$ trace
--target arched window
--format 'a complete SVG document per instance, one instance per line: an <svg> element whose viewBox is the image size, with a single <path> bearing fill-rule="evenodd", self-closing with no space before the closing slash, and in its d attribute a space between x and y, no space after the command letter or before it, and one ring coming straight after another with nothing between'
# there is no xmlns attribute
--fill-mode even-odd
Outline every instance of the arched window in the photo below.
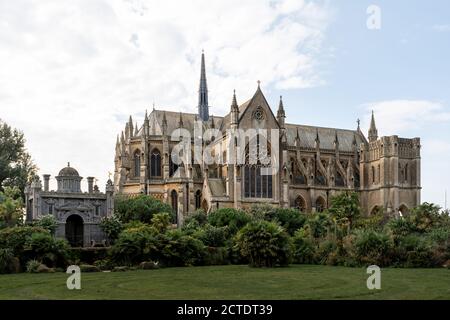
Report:
<svg viewBox="0 0 450 320"><path fill-rule="evenodd" d="M158 149L153 149L153 150L150 155L150 157L151 167L150 165L151 170L150 175L153 177L161 177L161 155Z"/></svg>
<svg viewBox="0 0 450 320"><path fill-rule="evenodd" d="M318 197L316 201L316 211L319 212L323 212L325 209L326 205L325 201L322 197Z"/></svg>
<svg viewBox="0 0 450 320"><path fill-rule="evenodd" d="M294 208L300 211L301 212L305 212L306 210L306 204L304 198L300 196L299 196L295 199L294 204Z"/></svg>
<svg viewBox="0 0 450 320"><path fill-rule="evenodd" d="M408 182L408 164L405 165L404 174L404 181L407 182Z"/></svg>
<svg viewBox="0 0 450 320"><path fill-rule="evenodd" d="M202 194L200 190L197 190L195 194L195 208L196 210L201 208L201 198Z"/></svg>
<svg viewBox="0 0 450 320"><path fill-rule="evenodd" d="M377 182L380 183L381 181L381 167L379 163L378 166L378 173Z"/></svg>
<svg viewBox="0 0 450 320"><path fill-rule="evenodd" d="M260 151L260 143L259 139L260 135L256 135L256 163L250 163L250 153L249 147L247 144L246 150L246 154L244 172L244 196L248 198L273 198L273 187L272 183L273 177L269 174L262 174L262 169L267 168L261 162L260 156L263 157L270 157L270 149L268 146L266 153Z"/></svg>
<svg viewBox="0 0 450 320"><path fill-rule="evenodd" d="M408 214L409 212L409 210L407 206L403 204L404 205L401 205L399 209L399 214L400 212L401 216L404 216Z"/></svg>
<svg viewBox="0 0 450 320"><path fill-rule="evenodd" d="M338 187L345 187L345 183L344 179L338 170L336 174L335 185Z"/></svg>
<svg viewBox="0 0 450 320"><path fill-rule="evenodd" d="M140 152L141 151L137 150L134 153L134 176L136 177L140 177L140 169L141 165Z"/></svg>
<svg viewBox="0 0 450 320"><path fill-rule="evenodd" d="M291 167L292 179L292 183L296 185L305 185L306 183L306 177L304 174L303 175L299 169L298 164L294 158L291 158Z"/></svg>
<svg viewBox="0 0 450 320"><path fill-rule="evenodd" d="M173 212L177 215L178 211L178 195L176 191L174 190L172 190L171 193L171 204Z"/></svg>

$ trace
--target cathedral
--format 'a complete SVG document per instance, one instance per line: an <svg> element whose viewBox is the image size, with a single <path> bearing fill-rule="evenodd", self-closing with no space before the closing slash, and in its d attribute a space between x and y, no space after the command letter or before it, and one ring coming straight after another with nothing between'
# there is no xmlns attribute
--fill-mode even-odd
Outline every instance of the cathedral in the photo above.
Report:
<svg viewBox="0 0 450 320"><path fill-rule="evenodd" d="M135 126L131 117L117 140L115 154L114 193L130 196L148 194L171 205L177 217L177 223L182 224L186 215L198 209L210 212L219 208L247 208L255 204L264 203L287 208L296 208L303 212L320 212L328 208L332 196L347 189L359 193L361 206L365 215L381 211L391 214L407 214L410 209L420 203L420 138L401 138L395 135L379 137L373 112L367 138L358 125L355 130L319 127L288 123L284 105L281 97L275 114L264 96L259 83L253 97L239 105L236 96L232 96L229 114L222 116L210 116L204 54L202 52L198 105L198 112L194 114L153 109L145 118L142 126ZM258 132L265 130L272 133L264 135L256 134L256 161L249 161L255 150L244 143L243 148L236 147L238 138L250 130ZM207 151L215 158L223 161L207 162L190 152L175 152L183 144L202 154ZM198 143L196 130L213 132ZM264 151L272 161L269 165L258 158ZM231 161L239 157L238 150L243 153L243 162Z"/></svg>

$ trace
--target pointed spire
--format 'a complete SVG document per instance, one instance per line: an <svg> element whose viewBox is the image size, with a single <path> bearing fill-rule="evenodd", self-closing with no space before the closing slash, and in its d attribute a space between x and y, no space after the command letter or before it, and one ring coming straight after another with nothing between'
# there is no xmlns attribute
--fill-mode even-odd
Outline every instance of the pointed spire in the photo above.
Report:
<svg viewBox="0 0 450 320"><path fill-rule="evenodd" d="M300 136L299 129L297 126L297 130L295 140L295 145L296 147L300 147Z"/></svg>
<svg viewBox="0 0 450 320"><path fill-rule="evenodd" d="M236 97L235 88L233 91L232 105L231 103L232 110L234 108L238 108L238 106Z"/></svg>
<svg viewBox="0 0 450 320"><path fill-rule="evenodd" d="M165 134L166 134L167 128L167 122L166 113L164 110L163 114L162 125L162 133Z"/></svg>
<svg viewBox="0 0 450 320"><path fill-rule="evenodd" d="M138 125L136 121L135 128L134 136L137 136L138 134Z"/></svg>
<svg viewBox="0 0 450 320"><path fill-rule="evenodd" d="M120 146L119 133L117 136L116 144L116 148L118 148Z"/></svg>
<svg viewBox="0 0 450 320"><path fill-rule="evenodd" d="M237 102L235 90L233 90L233 95L231 107L231 124L236 125L238 124L239 118L239 108Z"/></svg>
<svg viewBox="0 0 450 320"><path fill-rule="evenodd" d="M148 121L148 113L146 108L145 115L145 121Z"/></svg>
<svg viewBox="0 0 450 320"><path fill-rule="evenodd" d="M277 117L279 118L284 117L285 119L285 113L282 97L280 94L279 109L278 107Z"/></svg>
<svg viewBox="0 0 450 320"><path fill-rule="evenodd" d="M369 142L376 141L378 138L378 132L376 127L374 115L374 111L372 109L372 113L370 126L368 134L369 140Z"/></svg>
<svg viewBox="0 0 450 320"><path fill-rule="evenodd" d="M335 137L334 142L335 144L339 144L338 133L336 129L335 132Z"/></svg>
<svg viewBox="0 0 450 320"><path fill-rule="evenodd" d="M203 121L208 121L209 117L208 91L207 86L206 74L205 63L205 59L203 50L202 49L201 64L201 71L200 80L199 91L198 110L198 114L200 118Z"/></svg>
<svg viewBox="0 0 450 320"><path fill-rule="evenodd" d="M317 146L320 144L320 140L319 135L318 128L316 128L316 135L315 142Z"/></svg>
<svg viewBox="0 0 450 320"><path fill-rule="evenodd" d="M215 128L214 116L212 114L211 117L211 128Z"/></svg>

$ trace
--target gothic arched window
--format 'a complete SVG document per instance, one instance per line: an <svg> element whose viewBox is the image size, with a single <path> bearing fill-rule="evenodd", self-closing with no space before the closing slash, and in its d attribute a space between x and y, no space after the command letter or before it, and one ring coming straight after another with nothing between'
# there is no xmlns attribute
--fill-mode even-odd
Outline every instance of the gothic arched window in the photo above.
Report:
<svg viewBox="0 0 450 320"><path fill-rule="evenodd" d="M257 135L256 138L256 158L255 156L256 163L250 163L250 154L250 149L248 144L246 148L244 174L244 193L245 197L250 198L273 198L273 186L272 182L273 178L271 174L267 174L265 169L269 167L264 165L261 162L261 158L268 157L270 158L270 149L268 146L265 153L260 151L260 143L259 139L260 135Z"/></svg>
<svg viewBox="0 0 450 320"><path fill-rule="evenodd" d="M371 167L372 177L372 184L375 184L375 176L376 178L375 167L373 166Z"/></svg>
<svg viewBox="0 0 450 320"><path fill-rule="evenodd" d="M161 177L161 155L158 149L154 149L151 153L150 156L150 175L153 177Z"/></svg>
<svg viewBox="0 0 450 320"><path fill-rule="evenodd" d="M196 194L195 192L195 208L196 210L201 208L201 197L202 195L200 190L197 190Z"/></svg>
<svg viewBox="0 0 450 320"><path fill-rule="evenodd" d="M291 158L291 167L292 179L292 183L296 185L305 185L306 183L306 177L299 169L298 164L294 158Z"/></svg>
<svg viewBox="0 0 450 320"><path fill-rule="evenodd" d="M294 204L294 208L300 211L301 212L305 212L306 210L306 203L302 196L299 196L295 199Z"/></svg>
<svg viewBox="0 0 450 320"><path fill-rule="evenodd" d="M325 209L326 205L325 201L322 197L318 197L316 201L316 211L319 212L323 212Z"/></svg>
<svg viewBox="0 0 450 320"><path fill-rule="evenodd" d="M408 182L408 164L405 165L404 174L404 181L407 182Z"/></svg>
<svg viewBox="0 0 450 320"><path fill-rule="evenodd" d="M335 185L338 187L345 187L345 182L343 177L339 171L337 171L335 181Z"/></svg>
<svg viewBox="0 0 450 320"><path fill-rule="evenodd" d="M137 150L134 153L134 176L136 177L140 177L140 169L141 165L140 152L141 151Z"/></svg>

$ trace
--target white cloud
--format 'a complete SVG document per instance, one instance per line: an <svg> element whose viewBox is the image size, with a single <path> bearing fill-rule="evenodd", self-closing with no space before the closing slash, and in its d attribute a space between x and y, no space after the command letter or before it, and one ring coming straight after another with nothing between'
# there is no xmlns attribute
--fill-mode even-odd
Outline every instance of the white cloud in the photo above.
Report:
<svg viewBox="0 0 450 320"><path fill-rule="evenodd" d="M390 100L363 104L363 108L368 112L363 121L363 128L368 129L370 120L370 112L373 110L375 114L376 124L380 135L397 135L411 132L413 128L416 133L418 128L435 123L441 123L450 121L450 110L443 105L443 103L424 100Z"/></svg>
<svg viewBox="0 0 450 320"><path fill-rule="evenodd" d="M186 1L95 0L65 1L34 0L0 1L0 118L25 131L30 150L42 172L54 174L70 160L83 176L96 175L104 185L108 171L112 170L116 134L122 129L129 114L142 118L143 112L155 101L157 107L175 110L194 111L196 103L201 48L205 48L212 114L222 114L228 111L232 90L236 88L239 101L249 98L256 87L256 80L262 80L263 90L313 87L322 84L318 60L323 50L323 41L332 13L326 2L314 2L295 0L208 1L204 0Z"/></svg>

